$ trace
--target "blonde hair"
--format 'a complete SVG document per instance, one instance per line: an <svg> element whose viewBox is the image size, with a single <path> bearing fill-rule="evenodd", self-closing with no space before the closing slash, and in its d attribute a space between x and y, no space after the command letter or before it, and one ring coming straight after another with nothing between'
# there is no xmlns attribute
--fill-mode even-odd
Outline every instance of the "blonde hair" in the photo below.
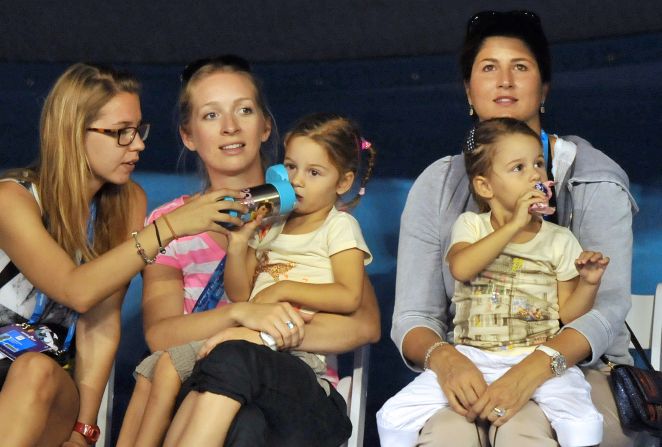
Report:
<svg viewBox="0 0 662 447"><path fill-rule="evenodd" d="M40 119L40 159L33 172L23 171L22 177L35 182L38 188L48 231L61 247L75 260L79 255L83 261L88 261L123 241L127 236L129 229L129 213L131 196L138 189L132 182L122 185L104 184L95 196L96 214L93 224L94 240L92 244L88 244L87 223L91 215L87 196L91 172L85 150L85 139L86 129L98 116L101 109L120 92L139 94L140 88L139 82L131 75L117 72L109 68L79 63L68 68L57 80L45 100Z"/></svg>

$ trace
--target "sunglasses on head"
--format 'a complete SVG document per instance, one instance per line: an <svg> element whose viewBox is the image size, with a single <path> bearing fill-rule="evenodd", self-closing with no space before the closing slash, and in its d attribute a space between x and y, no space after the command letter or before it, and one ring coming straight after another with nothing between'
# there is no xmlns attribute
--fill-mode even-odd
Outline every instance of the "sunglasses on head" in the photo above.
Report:
<svg viewBox="0 0 662 447"><path fill-rule="evenodd" d="M524 10L514 10L512 11L482 11L476 14L468 21L467 30L467 34L470 35L487 26L507 21L523 23L540 27L541 23L539 16L532 11Z"/></svg>
<svg viewBox="0 0 662 447"><path fill-rule="evenodd" d="M249 62L240 56L232 55L223 55L215 57L199 59L187 65L181 73L180 76L180 80L182 84L188 83L194 74L201 68L209 64L232 67L240 71L251 72L251 68Z"/></svg>

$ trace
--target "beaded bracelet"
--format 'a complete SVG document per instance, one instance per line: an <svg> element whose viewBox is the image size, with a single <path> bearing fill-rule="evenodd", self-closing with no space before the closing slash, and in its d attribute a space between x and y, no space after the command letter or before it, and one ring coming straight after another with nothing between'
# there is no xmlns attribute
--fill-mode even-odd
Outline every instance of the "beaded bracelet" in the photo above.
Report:
<svg viewBox="0 0 662 447"><path fill-rule="evenodd" d="M149 258L141 244L139 242L137 237L138 233L138 232L133 231L131 234L135 242L135 246L137 250L137 252L141 257L146 265L152 264L156 261L156 256L153 258Z"/></svg>
<svg viewBox="0 0 662 447"><path fill-rule="evenodd" d="M162 217L171 233L172 236L175 240L179 238L179 237L176 232L175 232L168 219L166 214L164 214L160 217Z"/></svg>
<svg viewBox="0 0 662 447"><path fill-rule="evenodd" d="M431 345L427 350L425 354L423 365L423 369L425 370L429 369L429 365L432 353L438 348L446 344L448 344L448 342L442 341L438 341Z"/></svg>
<svg viewBox="0 0 662 447"><path fill-rule="evenodd" d="M164 248L161 240L159 231L158 226L156 222L154 219L153 224L155 228L156 236L159 247L158 249L159 253L164 254L166 254L166 249Z"/></svg>

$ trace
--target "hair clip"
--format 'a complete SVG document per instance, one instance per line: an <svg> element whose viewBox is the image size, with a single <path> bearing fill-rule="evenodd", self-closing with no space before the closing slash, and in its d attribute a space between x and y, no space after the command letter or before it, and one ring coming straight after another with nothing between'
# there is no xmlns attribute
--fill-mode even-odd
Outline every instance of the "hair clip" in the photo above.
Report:
<svg viewBox="0 0 662 447"><path fill-rule="evenodd" d="M360 196L364 196L365 194L365 187L361 187L358 192L359 197Z"/></svg>
<svg viewBox="0 0 662 447"><path fill-rule="evenodd" d="M372 143L362 137L360 139L360 149L362 150L366 150L372 147Z"/></svg>
<svg viewBox="0 0 662 447"><path fill-rule="evenodd" d="M472 152L475 148L474 133L475 135L475 128L472 128L470 131L466 140L465 147L465 152Z"/></svg>

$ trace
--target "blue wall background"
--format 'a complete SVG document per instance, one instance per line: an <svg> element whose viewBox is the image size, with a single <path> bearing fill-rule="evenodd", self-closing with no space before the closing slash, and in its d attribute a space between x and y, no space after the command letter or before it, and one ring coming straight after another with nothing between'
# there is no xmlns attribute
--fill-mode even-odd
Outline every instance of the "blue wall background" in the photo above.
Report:
<svg viewBox="0 0 662 447"><path fill-rule="evenodd" d="M401 208L391 204L403 202L409 184L428 164L442 156L458 152L465 133L471 125L454 55L314 63L257 64L254 69L264 81L274 114L281 129L286 129L295 118L312 111L327 110L349 114L362 124L366 138L372 140L379 151L375 188L367 190L366 207L380 210L379 219L390 219L388 226L397 228ZM633 292L652 294L656 283L662 281L662 263L659 255L662 244L662 144L659 139L662 117L662 33L653 33L624 37L553 45L554 75L543 124L549 132L580 135L608 154L629 173L634 194L643 209L635 218L635 249ZM0 63L0 168L30 164L37 154L39 109L52 83L67 64ZM139 177L161 196L172 197L182 192L161 181L150 172L175 173L181 147L177 137L174 113L180 67L169 65L125 65L144 81L143 116L154 125L147 149L141 156ZM411 377L389 338L395 268L391 258L397 254L397 230L375 243L385 259L371 267L370 273L379 284L378 293L382 310L382 341L373 348L365 445L378 445L373 415L383 402ZM141 337L140 316L135 310L139 302L131 302L121 349L130 359L141 353L143 346L135 340ZM133 384L128 370L118 370L117 385L126 394ZM188 191L196 187L194 179L188 178L183 183ZM119 420L124 403L119 399L115 417ZM133 281L132 290L139 296L140 281ZM360 206L356 212L361 221L376 217L362 215ZM159 204L152 197L150 207Z"/></svg>

